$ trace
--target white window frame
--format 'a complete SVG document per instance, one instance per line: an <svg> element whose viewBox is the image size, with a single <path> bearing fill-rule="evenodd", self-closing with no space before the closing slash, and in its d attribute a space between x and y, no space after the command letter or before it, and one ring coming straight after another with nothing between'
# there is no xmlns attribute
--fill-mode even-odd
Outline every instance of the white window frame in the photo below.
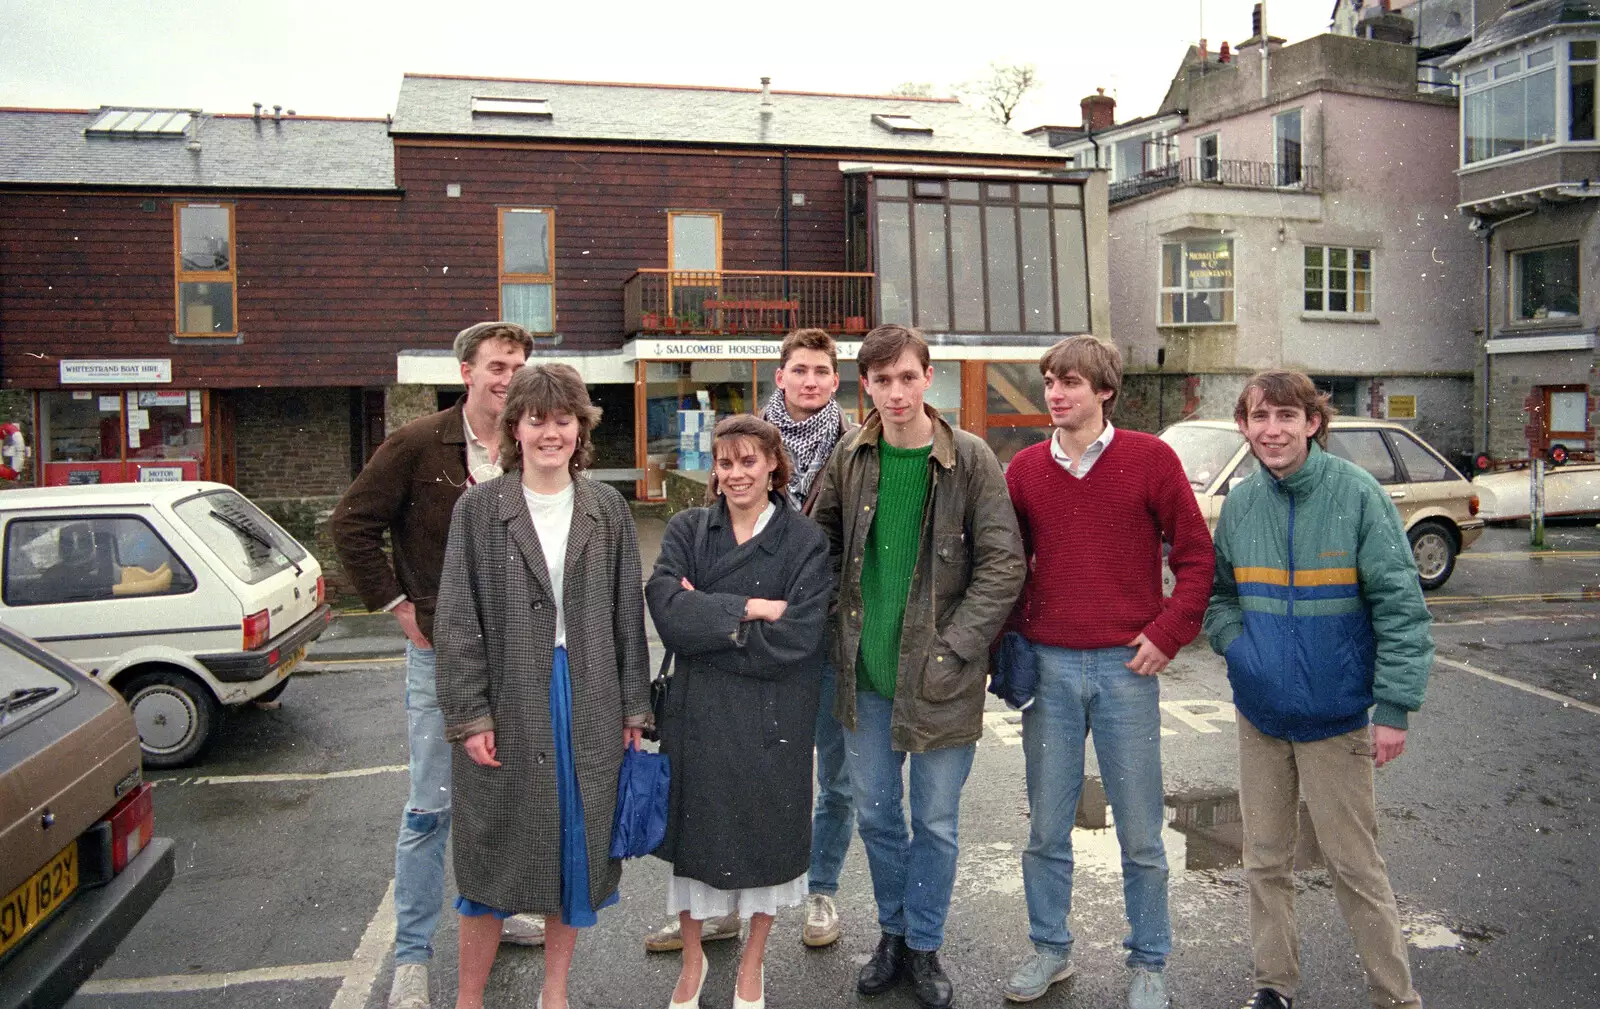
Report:
<svg viewBox="0 0 1600 1009"><path fill-rule="evenodd" d="M1304 107L1285 109L1272 116L1273 181L1276 188L1300 188L1305 185L1306 169L1305 144L1305 123ZM1299 138L1296 142L1299 146L1298 163L1295 167L1295 178L1290 181L1283 181L1286 164L1282 159L1282 148L1280 138L1280 124L1288 121L1292 116L1295 121Z"/></svg>
<svg viewBox="0 0 1600 1009"><path fill-rule="evenodd" d="M1583 256L1580 242L1562 242L1548 245L1513 250L1509 253L1510 263L1509 277L1510 285L1507 300L1509 313L1508 324L1515 326L1550 324L1560 324L1577 325L1581 318L1580 314L1539 318L1523 315L1522 296L1524 261L1527 254L1547 252L1555 249L1570 248L1576 252L1578 259L1575 275L1578 280L1577 300L1581 311L1582 299Z"/></svg>
<svg viewBox="0 0 1600 1009"><path fill-rule="evenodd" d="M1217 181L1220 176L1220 134L1217 130L1198 135L1195 144L1196 170L1199 181ZM1207 159L1202 150L1207 140L1215 142L1215 152L1210 158L1213 165L1211 173L1207 176L1204 166Z"/></svg>
<svg viewBox="0 0 1600 1009"><path fill-rule="evenodd" d="M1340 246L1306 245L1302 253L1302 314L1307 317L1336 319L1369 319L1375 317L1375 251L1370 248ZM1329 284L1334 269L1331 264L1332 254L1335 250L1346 253L1345 280L1346 309L1332 309L1330 295L1340 291ZM1321 249L1321 286L1318 290L1307 285L1305 274L1314 268L1304 265L1305 251ZM1368 307L1364 311L1353 308L1356 292L1355 283L1357 275L1366 273ZM1305 307L1305 295L1320 290L1322 307L1315 309ZM1369 267L1362 271L1355 266L1357 253L1366 253Z"/></svg>
<svg viewBox="0 0 1600 1009"><path fill-rule="evenodd" d="M1237 321L1237 285L1239 276L1237 262L1237 242L1230 234L1215 238L1201 238L1162 240L1158 257L1158 302L1156 308L1157 325L1166 327L1235 325ZM1188 247L1191 243L1223 241L1228 244L1228 256L1233 282L1226 288L1201 288L1189 286L1188 259ZM1230 310L1227 318L1199 321L1188 321L1188 298L1194 294L1206 295L1219 294L1225 296ZM1179 247L1181 277L1179 287L1165 286L1163 274L1167 247ZM1173 295L1182 295L1185 319L1162 322L1162 312L1167 298Z"/></svg>
<svg viewBox="0 0 1600 1009"><path fill-rule="evenodd" d="M1459 163L1462 169L1471 169L1513 161L1565 146L1584 148L1600 147L1600 135L1594 140L1571 140L1571 68L1575 65L1597 65L1586 58L1572 59L1570 45L1574 42L1600 42L1600 35L1561 35L1553 39L1546 38L1520 48L1490 54L1470 65L1460 68L1461 95L1458 136ZM1520 150L1469 161L1468 136L1469 106L1473 97L1486 93L1500 85L1526 79L1544 72L1553 73L1555 100L1552 140L1548 143L1526 146ZM1518 67L1496 76L1496 70L1513 60L1517 61Z"/></svg>

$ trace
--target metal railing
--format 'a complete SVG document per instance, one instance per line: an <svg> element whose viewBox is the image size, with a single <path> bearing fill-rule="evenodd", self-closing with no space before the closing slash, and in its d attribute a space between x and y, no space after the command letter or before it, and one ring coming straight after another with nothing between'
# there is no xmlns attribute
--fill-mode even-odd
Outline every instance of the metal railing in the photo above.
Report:
<svg viewBox="0 0 1600 1009"><path fill-rule="evenodd" d="M798 328L816 327L835 335L862 335L872 326L875 315L874 274L791 271L672 271L660 269L640 269L623 284L625 327L629 334L782 335Z"/></svg>
<svg viewBox="0 0 1600 1009"><path fill-rule="evenodd" d="M1261 162L1214 158L1190 157L1142 173L1136 177L1112 184L1109 188L1108 201L1113 204L1166 189L1186 185L1214 185L1223 187L1317 191L1321 188L1320 167L1307 164Z"/></svg>

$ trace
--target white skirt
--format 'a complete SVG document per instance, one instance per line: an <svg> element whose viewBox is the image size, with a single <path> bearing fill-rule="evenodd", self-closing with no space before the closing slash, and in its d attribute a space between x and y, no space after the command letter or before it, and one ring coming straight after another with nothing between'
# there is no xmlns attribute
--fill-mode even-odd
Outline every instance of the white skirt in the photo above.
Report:
<svg viewBox="0 0 1600 1009"><path fill-rule="evenodd" d="M668 912L675 915L686 910L697 920L722 917L737 913L741 919L748 919L754 914L776 915L779 909L797 906L804 901L808 888L808 875L803 874L793 880L779 885L730 890L717 889L701 881L674 875L669 878L667 896Z"/></svg>

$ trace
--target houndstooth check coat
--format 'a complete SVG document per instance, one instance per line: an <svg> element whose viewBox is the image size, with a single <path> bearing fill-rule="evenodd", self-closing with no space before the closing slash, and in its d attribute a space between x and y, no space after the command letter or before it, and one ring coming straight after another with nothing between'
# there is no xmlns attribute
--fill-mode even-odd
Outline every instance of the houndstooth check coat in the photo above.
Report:
<svg viewBox="0 0 1600 1009"><path fill-rule="evenodd" d="M559 913L561 903L560 826L554 742L548 701L556 618L546 562L524 499L517 470L469 490L454 508L444 563L435 628L438 695L452 749L454 865L459 891L468 898L506 911ZM625 725L643 725L648 717L648 662L637 532L627 503L615 489L580 476L575 482L573 512L564 568L566 641L573 695L573 750L586 826L591 904L596 907L618 886L622 865L608 856ZM493 729L499 768L475 764L459 744L467 735Z"/></svg>

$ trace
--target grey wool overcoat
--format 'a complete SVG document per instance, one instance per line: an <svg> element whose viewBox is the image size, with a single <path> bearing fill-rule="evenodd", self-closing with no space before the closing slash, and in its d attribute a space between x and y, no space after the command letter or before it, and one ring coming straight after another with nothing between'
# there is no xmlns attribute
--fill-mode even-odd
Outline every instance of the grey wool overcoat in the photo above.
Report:
<svg viewBox="0 0 1600 1009"><path fill-rule="evenodd" d="M556 618L546 561L524 499L518 471L468 490L455 507L445 556L435 628L438 696L453 751L452 786L454 865L459 891L468 898L506 911L558 913L561 905L560 821L555 748L549 701ZM573 512L564 567L564 608L572 697L572 744L586 827L591 905L597 907L618 885L622 866L608 857L625 724L643 725L648 718L648 666L637 533L628 505L615 489L580 476L575 482ZM493 729L500 768L476 765L459 744L468 735Z"/></svg>
<svg viewBox="0 0 1600 1009"><path fill-rule="evenodd" d="M725 503L679 513L669 522L645 596L664 645L675 654L675 669L661 725L662 750L672 760L667 837L655 854L673 863L675 874L727 890L783 884L805 873L810 860L812 751L832 583L826 537L820 528L775 496L777 511L762 533L736 545ZM788 608L776 622L741 620L750 597L787 600Z"/></svg>

